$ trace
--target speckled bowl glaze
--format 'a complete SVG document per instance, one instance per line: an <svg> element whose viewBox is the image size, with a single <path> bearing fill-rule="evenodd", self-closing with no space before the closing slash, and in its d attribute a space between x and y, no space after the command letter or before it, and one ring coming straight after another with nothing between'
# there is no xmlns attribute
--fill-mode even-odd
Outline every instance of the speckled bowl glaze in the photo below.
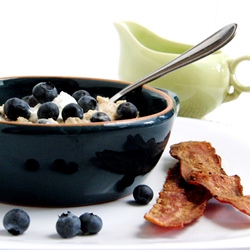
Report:
<svg viewBox="0 0 250 250"><path fill-rule="evenodd" d="M142 182L151 170L155 167L163 152L168 141L174 121L179 109L179 98L173 93L145 86L136 90L125 96L126 100L133 102L138 108L140 112L140 118L109 122L89 123L85 125L32 124L0 121L0 139L1 143L0 158L0 202L33 206L74 206L92 204L115 200L131 193L136 185ZM51 81L60 92L62 90L70 94L79 89L84 89L88 91L94 96L98 95L110 97L126 86L126 82L102 79L67 77L37 77L17 77L2 79L0 83L0 104L4 103L8 98L29 95L34 85L43 81Z"/></svg>

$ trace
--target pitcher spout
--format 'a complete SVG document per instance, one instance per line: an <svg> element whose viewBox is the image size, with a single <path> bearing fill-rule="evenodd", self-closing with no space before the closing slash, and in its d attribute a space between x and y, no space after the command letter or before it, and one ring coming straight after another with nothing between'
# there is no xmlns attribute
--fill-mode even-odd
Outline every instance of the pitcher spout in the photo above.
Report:
<svg viewBox="0 0 250 250"><path fill-rule="evenodd" d="M191 48L191 45L176 42L163 38L137 23L130 21L123 21L114 23L115 26L119 34L121 43L125 43L129 45L130 49L135 45L141 49L149 50L153 53L167 53L180 54Z"/></svg>

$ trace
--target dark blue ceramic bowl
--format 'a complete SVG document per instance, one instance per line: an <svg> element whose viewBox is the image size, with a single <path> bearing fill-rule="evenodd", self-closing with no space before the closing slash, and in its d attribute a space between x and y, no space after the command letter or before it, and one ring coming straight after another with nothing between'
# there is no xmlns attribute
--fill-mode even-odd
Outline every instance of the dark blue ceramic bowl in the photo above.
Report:
<svg viewBox="0 0 250 250"><path fill-rule="evenodd" d="M1 143L0 158L0 202L36 206L73 206L99 203L114 200L131 193L136 185L142 182L149 172L154 168L161 156L168 141L174 121L179 109L178 97L174 94L161 91L150 87L145 86L128 94L125 98L135 104L140 112L140 118L113 122L104 122L81 125L66 125L24 124L13 122L0 122L0 139ZM10 97L22 97L30 94L33 86L42 81L51 81L57 88L70 94L79 89L85 89L93 95L98 95L110 97L128 84L120 81L71 77L19 77L0 80L0 104L4 103Z"/></svg>

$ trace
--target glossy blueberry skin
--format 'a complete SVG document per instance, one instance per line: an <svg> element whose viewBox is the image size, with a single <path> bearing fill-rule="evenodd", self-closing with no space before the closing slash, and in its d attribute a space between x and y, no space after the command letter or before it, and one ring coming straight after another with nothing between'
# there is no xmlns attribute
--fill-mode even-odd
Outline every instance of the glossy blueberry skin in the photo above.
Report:
<svg viewBox="0 0 250 250"><path fill-rule="evenodd" d="M117 117L119 120L135 118L137 117L138 111L137 107L132 103L130 102L124 102L126 103L122 103L118 106L117 111Z"/></svg>
<svg viewBox="0 0 250 250"><path fill-rule="evenodd" d="M82 97L78 100L78 105L82 108L84 113L88 112L89 110L93 110L97 109L97 101L94 97L86 95Z"/></svg>
<svg viewBox="0 0 250 250"><path fill-rule="evenodd" d="M16 98L15 97L7 100L4 104L4 112L10 120L17 120L18 117L23 117L27 119L29 119L30 115L31 115L30 111L30 107L27 102L18 98Z"/></svg>
<svg viewBox="0 0 250 250"><path fill-rule="evenodd" d="M79 217L81 222L81 229L83 234L88 235L97 234L102 228L103 224L102 220L99 216L92 213L84 213Z"/></svg>
<svg viewBox="0 0 250 250"><path fill-rule="evenodd" d="M73 99L74 97L77 102L81 97L88 95L89 96L90 96L89 92L85 90L77 90L79 91L75 91L72 95Z"/></svg>
<svg viewBox="0 0 250 250"><path fill-rule="evenodd" d="M63 238L71 238L79 234L81 227L81 222L78 216L75 215L68 211L67 213L64 213L60 215L56 223L56 230L60 237L61 236Z"/></svg>
<svg viewBox="0 0 250 250"><path fill-rule="evenodd" d="M81 119L83 118L83 112L82 108L78 105L74 103L71 103L67 105L63 108L62 113L62 117L64 121L68 119L66 118L73 117L77 117Z"/></svg>
<svg viewBox="0 0 250 250"><path fill-rule="evenodd" d="M142 205L145 205L149 203L152 199L154 194L152 189L149 186L145 185L139 185L134 189L133 194L133 196L136 202Z"/></svg>
<svg viewBox="0 0 250 250"><path fill-rule="evenodd" d="M51 119L57 120L57 119L59 115L59 109L57 105L55 103L51 102L42 103L37 112L38 119L44 119L53 118Z"/></svg>
<svg viewBox="0 0 250 250"><path fill-rule="evenodd" d="M112 120L110 118L106 113L102 112L95 112L90 119L91 122L103 122Z"/></svg>
<svg viewBox="0 0 250 250"><path fill-rule="evenodd" d="M28 228L30 224L30 218L26 211L23 210L18 208L16 208L11 210L6 213L3 219L3 223L4 227L10 234L15 235L19 235L24 233Z"/></svg>
<svg viewBox="0 0 250 250"><path fill-rule="evenodd" d="M32 95L30 95L23 97L22 100L26 101L29 105L30 107L34 107L39 103L36 98Z"/></svg>
<svg viewBox="0 0 250 250"><path fill-rule="evenodd" d="M43 103L51 101L55 98L58 94L56 87L50 82L40 82L33 87L32 91L32 95L37 99L39 103Z"/></svg>

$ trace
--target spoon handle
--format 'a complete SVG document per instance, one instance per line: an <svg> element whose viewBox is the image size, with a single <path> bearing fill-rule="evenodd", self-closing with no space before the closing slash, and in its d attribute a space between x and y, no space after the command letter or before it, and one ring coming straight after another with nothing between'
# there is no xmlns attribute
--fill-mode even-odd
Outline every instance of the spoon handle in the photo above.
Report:
<svg viewBox="0 0 250 250"><path fill-rule="evenodd" d="M148 83L164 75L198 60L216 51L221 48L233 39L238 24L233 23L226 26L221 29L200 43L185 52L160 68L154 71L150 74L129 85L114 95L114 96L109 99L114 102L129 92L133 90L138 87Z"/></svg>

